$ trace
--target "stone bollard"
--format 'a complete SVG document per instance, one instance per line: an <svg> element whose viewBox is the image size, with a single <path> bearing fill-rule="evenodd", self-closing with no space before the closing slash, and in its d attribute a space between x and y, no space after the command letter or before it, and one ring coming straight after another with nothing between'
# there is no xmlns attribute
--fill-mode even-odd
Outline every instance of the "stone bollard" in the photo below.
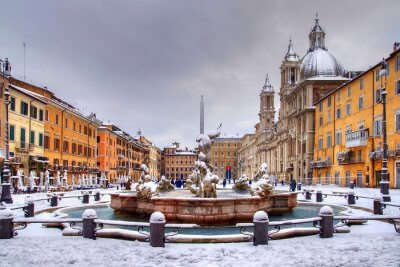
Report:
<svg viewBox="0 0 400 267"><path fill-rule="evenodd" d="M94 200L96 201L100 201L101 196L99 191L97 191L94 196Z"/></svg>
<svg viewBox="0 0 400 267"><path fill-rule="evenodd" d="M82 203L85 204L89 204L89 193L87 192L83 192Z"/></svg>
<svg viewBox="0 0 400 267"><path fill-rule="evenodd" d="M97 214L95 210L93 209L87 209L83 212L82 216L83 222L82 234L84 238L89 238L95 240L96 238L96 226L95 219L97 219Z"/></svg>
<svg viewBox="0 0 400 267"><path fill-rule="evenodd" d="M166 220L164 214L158 211L151 213L150 222L150 245L153 247L165 247L165 228Z"/></svg>
<svg viewBox="0 0 400 267"><path fill-rule="evenodd" d="M328 206L323 206L320 210L319 215L322 219L320 222L320 237L323 238L329 238L333 236L334 229L333 212L332 208Z"/></svg>
<svg viewBox="0 0 400 267"><path fill-rule="evenodd" d="M58 204L58 196L55 194L54 193L51 197L50 202L50 206L52 207L56 207Z"/></svg>
<svg viewBox="0 0 400 267"><path fill-rule="evenodd" d="M26 196L25 199L25 207L23 209L25 218L26 217L34 217L34 203L31 197L30 196Z"/></svg>
<svg viewBox="0 0 400 267"><path fill-rule="evenodd" d="M352 205L356 204L354 193L355 192L349 192L347 196L348 205Z"/></svg>
<svg viewBox="0 0 400 267"><path fill-rule="evenodd" d="M322 192L321 191L317 191L316 196L316 202L322 202L323 200Z"/></svg>
<svg viewBox="0 0 400 267"><path fill-rule="evenodd" d="M310 191L306 191L305 193L306 195L305 196L306 200L311 200L311 192Z"/></svg>
<svg viewBox="0 0 400 267"><path fill-rule="evenodd" d="M9 239L13 238L14 234L14 227L13 222L14 216L13 212L9 209L3 206L0 206L0 239Z"/></svg>
<svg viewBox="0 0 400 267"><path fill-rule="evenodd" d="M383 208L381 200L381 198L376 198L375 200L374 198L373 206L373 210L375 215L383 215Z"/></svg>
<svg viewBox="0 0 400 267"><path fill-rule="evenodd" d="M298 183L297 186L297 190L300 191L301 191L302 187L302 183Z"/></svg>
<svg viewBox="0 0 400 267"><path fill-rule="evenodd" d="M254 214L253 219L254 228L253 241L253 245L255 246L260 245L264 245L268 244L268 231L269 219L268 214L264 211L258 211Z"/></svg>

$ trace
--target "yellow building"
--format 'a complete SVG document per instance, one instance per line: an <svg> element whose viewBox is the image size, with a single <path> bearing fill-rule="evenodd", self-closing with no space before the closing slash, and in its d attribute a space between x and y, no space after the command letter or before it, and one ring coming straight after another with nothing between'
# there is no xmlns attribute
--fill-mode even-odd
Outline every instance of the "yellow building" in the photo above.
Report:
<svg viewBox="0 0 400 267"><path fill-rule="evenodd" d="M182 179L186 180L190 174L191 174L195 167L195 162L198 158L198 154L194 151L187 148L183 149L179 149L179 143L175 142L172 147L166 147L163 149L162 156L163 166L161 171L162 175L164 175L169 179Z"/></svg>
<svg viewBox="0 0 400 267"><path fill-rule="evenodd" d="M256 135L254 134L245 134L241 139L241 145L238 151L238 160L239 176L243 175L247 175L247 177L252 179L258 168L256 160L256 149L257 151L256 142Z"/></svg>
<svg viewBox="0 0 400 267"><path fill-rule="evenodd" d="M386 87L387 95L386 115L387 121L387 141L389 158L388 162L389 184L390 188L400 188L400 46L395 44L393 53L386 59L388 64L388 75L380 77L379 72L381 68L380 62L355 78L333 90L315 103L316 110L315 119L314 160L312 164L313 170L313 183L327 184L327 183L347 186L353 181L358 186L379 187L383 147L382 126L383 106L380 101L382 88Z"/></svg>
<svg viewBox="0 0 400 267"><path fill-rule="evenodd" d="M9 148L10 156L12 159L12 165L17 166L16 169L24 169L25 181L26 183L31 170L35 170L38 176L41 171L45 172L45 165L39 162L48 161L44 154L44 113L46 109L46 102L31 92L22 88L12 85L9 88L10 95L9 114ZM15 172L15 167L13 171Z"/></svg>

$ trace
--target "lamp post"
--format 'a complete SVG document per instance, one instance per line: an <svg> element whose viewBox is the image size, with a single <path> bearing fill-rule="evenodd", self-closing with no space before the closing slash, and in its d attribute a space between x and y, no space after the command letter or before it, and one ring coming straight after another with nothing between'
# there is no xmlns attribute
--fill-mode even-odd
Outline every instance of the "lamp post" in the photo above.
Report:
<svg viewBox="0 0 400 267"><path fill-rule="evenodd" d="M386 97L387 95L386 86L388 71L388 66L385 60L386 59L382 59L381 68L379 74L381 78L381 87L382 85L381 94L381 102L383 106L382 132L383 136L383 150L382 165L381 172L380 191L382 195L383 202L390 202L391 200L389 193L388 169L388 155L387 134L386 111ZM383 76L385 76L385 83L382 87L383 80Z"/></svg>
<svg viewBox="0 0 400 267"><path fill-rule="evenodd" d="M11 203L13 202L11 195L10 173L9 164L9 134L8 115L9 95L8 84L6 84L6 81L10 75L11 70L11 66L7 58L4 61L0 59L0 65L1 71L4 81L5 87L4 91L5 105L5 156L2 173L2 189L0 202Z"/></svg>

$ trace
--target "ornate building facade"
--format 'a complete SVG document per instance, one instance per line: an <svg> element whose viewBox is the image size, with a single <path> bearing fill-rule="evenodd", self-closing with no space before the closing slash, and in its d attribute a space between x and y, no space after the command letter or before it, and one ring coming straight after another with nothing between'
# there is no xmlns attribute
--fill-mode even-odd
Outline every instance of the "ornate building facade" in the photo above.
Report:
<svg viewBox="0 0 400 267"><path fill-rule="evenodd" d="M292 40L289 41L288 48L280 67L281 75L281 85L279 93L280 101L280 107L278 121L274 124L274 89L267 78L260 95L260 111L259 115L260 121L256 126L256 131L254 139L256 168L264 161L269 165L269 175L275 176L279 180L287 180L294 179L304 183L311 182L312 174L311 163L313 159L314 148L315 118L315 108L314 103L323 96L348 80L345 70L334 56L328 50L325 44L326 35L317 18L309 34L309 48L305 56L301 59L294 50Z"/></svg>

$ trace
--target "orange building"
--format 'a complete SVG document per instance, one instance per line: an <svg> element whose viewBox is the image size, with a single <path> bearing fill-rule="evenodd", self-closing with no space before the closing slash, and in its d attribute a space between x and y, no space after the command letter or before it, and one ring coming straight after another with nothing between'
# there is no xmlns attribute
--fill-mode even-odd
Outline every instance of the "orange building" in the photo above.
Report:
<svg viewBox="0 0 400 267"><path fill-rule="evenodd" d="M387 123L388 164L389 182L390 188L400 188L400 44L394 44L394 50L387 59L388 67L388 75L380 77L379 73L381 66L380 62L350 81L338 87L323 97L316 104L315 119L316 123L314 144L315 148L314 159L312 163L313 171L313 183L327 184L328 183L348 186L351 182L355 182L356 186L379 187L381 175L383 148L382 126L383 106L381 102L381 91L385 86L387 93L386 117Z"/></svg>
<svg viewBox="0 0 400 267"><path fill-rule="evenodd" d="M112 125L103 125L98 128L97 143L98 149L97 162L97 166L100 170L100 171L104 173L111 183L115 183L117 178L117 174L116 170L117 162L116 145L118 136L112 130Z"/></svg>
<svg viewBox="0 0 400 267"><path fill-rule="evenodd" d="M49 161L48 169L51 171L51 176L55 176L58 171L62 172L67 171L68 178L67 183L71 185L74 176L74 183L78 183L78 176L83 174L97 176L99 175L97 167L97 129L100 125L100 121L96 119L95 113L88 116L86 116L79 112L76 108L64 101L58 98L50 91L46 87L42 88L13 78L11 80L12 84L28 90L40 96L47 103L45 113L44 152Z"/></svg>

